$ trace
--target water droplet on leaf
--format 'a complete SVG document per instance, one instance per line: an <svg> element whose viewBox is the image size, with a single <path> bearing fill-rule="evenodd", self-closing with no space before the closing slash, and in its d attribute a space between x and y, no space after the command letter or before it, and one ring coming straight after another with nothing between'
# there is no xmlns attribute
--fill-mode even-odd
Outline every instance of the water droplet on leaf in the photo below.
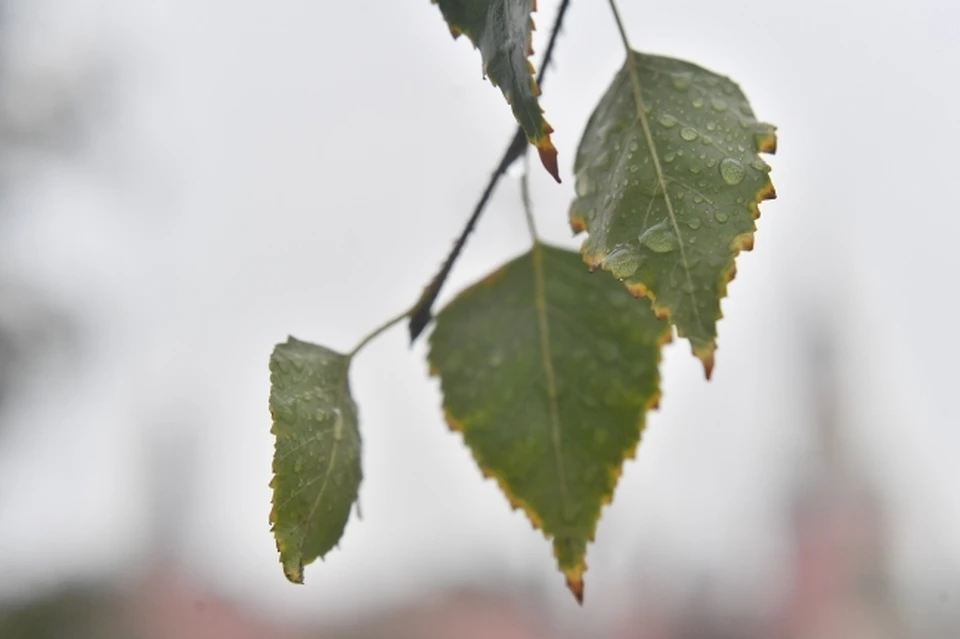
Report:
<svg viewBox="0 0 960 639"><path fill-rule="evenodd" d="M696 130L690 127L683 127L680 131L680 135L683 140L688 141L694 141L699 136Z"/></svg>
<svg viewBox="0 0 960 639"><path fill-rule="evenodd" d="M624 279L634 274L642 262L641 256L631 249L629 245L624 244L616 247L602 262L603 266L610 271L612 275L618 279Z"/></svg>
<svg viewBox="0 0 960 639"><path fill-rule="evenodd" d="M730 185L736 185L743 181L745 174L744 166L739 162L731 158L726 158L721 161L719 169L722 177L725 182Z"/></svg>
<svg viewBox="0 0 960 639"><path fill-rule="evenodd" d="M723 212L718 212L715 214L715 218L717 222L722 224L727 222L729 218L727 214Z"/></svg>
<svg viewBox="0 0 960 639"><path fill-rule="evenodd" d="M676 237L673 232L665 228L662 223L649 229L639 237L639 242L655 253L667 253L678 249L679 245Z"/></svg>
<svg viewBox="0 0 960 639"><path fill-rule="evenodd" d="M672 77L672 83L675 89L682 91L685 91L689 89L691 85L691 78L689 74L684 74L682 75L677 75Z"/></svg>
<svg viewBox="0 0 960 639"><path fill-rule="evenodd" d="M660 116L658 120L663 127L670 128L675 127L678 123L677 118L669 114L665 114Z"/></svg>
<svg viewBox="0 0 960 639"><path fill-rule="evenodd" d="M711 99L711 106L715 111L719 112L723 112L727 110L727 106L726 102L718 98Z"/></svg>

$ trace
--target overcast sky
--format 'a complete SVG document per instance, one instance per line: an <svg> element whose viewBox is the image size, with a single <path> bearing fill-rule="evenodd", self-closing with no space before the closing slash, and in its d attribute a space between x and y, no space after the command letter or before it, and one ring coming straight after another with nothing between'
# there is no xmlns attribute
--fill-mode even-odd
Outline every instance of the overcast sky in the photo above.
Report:
<svg viewBox="0 0 960 639"><path fill-rule="evenodd" d="M437 381L426 377L423 343L410 350L399 327L358 356L352 378L364 443L363 521L351 520L339 551L307 569L304 588L285 583L268 528L270 457L267 359L274 343L290 334L342 350L415 299L454 239L515 126L499 92L481 79L479 55L465 40L454 42L430 2L339 2L224 0L50 0L36 4L35 45L50 43L44 68L72 68L87 55L116 56L111 124L99 130L87 161L54 163L14 195L24 214L0 241L7 259L42 263L24 275L76 309L87 331L83 361L68 373L49 373L11 416L19 425L0 456L0 571L39 584L130 562L153 524L145 497L152 455L163 446L196 445L196 474L168 463L161 472L186 483L181 553L201 574L240 598L300 612L345 614L460 578L536 579L569 604L547 544L478 472L461 442L442 422ZM636 461L630 461L588 556L587 596L602 602L660 552L688 568L747 586L765 582L768 562L782 554L782 494L810 447L810 413L799 335L802 320L825 310L836 323L851 431L867 469L890 494L897 528L896 556L903 575L921 576L935 564L960 566L960 511L955 454L960 447L960 407L951 400L960 350L955 327L960 219L951 186L958 168L960 47L955 36L960 7L946 0L903 3L675 0L671 2L621 2L626 26L637 49L693 60L740 83L760 118L779 126L779 154L770 160L779 200L763 204L754 253L744 254L723 310L714 380L708 384L685 342L666 348L662 409L651 415ZM574 0L542 100L560 155L562 186L537 170L532 183L540 232L551 242L575 248L565 218L573 187L570 165L587 117L623 60L623 52L605 2ZM445 298L528 246L515 178L503 182L446 289ZM540 1L537 42L541 51L557 3Z"/></svg>

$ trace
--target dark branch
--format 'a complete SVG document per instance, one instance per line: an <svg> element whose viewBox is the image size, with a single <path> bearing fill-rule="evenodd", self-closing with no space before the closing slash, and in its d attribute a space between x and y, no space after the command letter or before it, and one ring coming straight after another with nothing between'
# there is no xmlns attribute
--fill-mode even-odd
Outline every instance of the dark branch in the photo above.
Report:
<svg viewBox="0 0 960 639"><path fill-rule="evenodd" d="M420 298L411 310L408 325L412 344L433 319L432 308L443 286L462 250L468 238L482 214L500 179L515 161L519 159L527 150L527 140L522 128L518 127L465 226L439 271L425 288ZM562 0L558 9L541 66L537 76L537 84L542 86L553 55L558 37L570 0Z"/></svg>

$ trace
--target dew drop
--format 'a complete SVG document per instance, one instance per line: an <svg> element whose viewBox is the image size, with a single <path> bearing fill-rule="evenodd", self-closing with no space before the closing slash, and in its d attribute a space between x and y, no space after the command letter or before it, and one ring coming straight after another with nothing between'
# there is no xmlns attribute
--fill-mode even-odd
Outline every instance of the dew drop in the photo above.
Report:
<svg viewBox="0 0 960 639"><path fill-rule="evenodd" d="M715 111L719 112L723 112L727 110L727 106L726 102L718 98L711 99L711 106Z"/></svg>
<svg viewBox="0 0 960 639"><path fill-rule="evenodd" d="M695 108L700 108L704 106L704 101L703 99L698 97L699 98L695 98L692 102L692 106Z"/></svg>
<svg viewBox="0 0 960 639"><path fill-rule="evenodd" d="M576 180L576 192L579 197L584 197L591 194L590 183L585 173L583 176Z"/></svg>
<svg viewBox="0 0 960 639"><path fill-rule="evenodd" d="M744 166L739 162L731 158L726 158L720 162L719 169L722 177L725 182L730 185L736 185L743 181L745 174Z"/></svg>
<svg viewBox="0 0 960 639"><path fill-rule="evenodd" d="M667 152L664 157L664 161L667 163L671 163L675 160L676 156L674 152Z"/></svg>
<svg viewBox="0 0 960 639"><path fill-rule="evenodd" d="M675 89L682 91L685 91L689 89L691 85L691 79L690 74L683 74L681 75L677 75L672 77L672 83Z"/></svg>
<svg viewBox="0 0 960 639"><path fill-rule="evenodd" d="M691 218L687 223L691 230L698 230L701 226L701 220L698 218Z"/></svg>
<svg viewBox="0 0 960 639"><path fill-rule="evenodd" d="M656 253L667 253L678 249L679 245L678 241L675 235L662 224L649 228L639 238L640 243Z"/></svg>
<svg viewBox="0 0 960 639"><path fill-rule="evenodd" d="M680 131L680 135L683 140L688 141L693 141L697 139L698 135L696 130L690 127L683 127Z"/></svg>
<svg viewBox="0 0 960 639"><path fill-rule="evenodd" d="M727 214L723 212L717 212L714 216L717 222L722 224L727 222L729 218Z"/></svg>
<svg viewBox="0 0 960 639"><path fill-rule="evenodd" d="M602 265L615 277L622 280L633 275L642 263L642 257L638 254L626 244L616 246L613 251L602 260Z"/></svg>
<svg viewBox="0 0 960 639"><path fill-rule="evenodd" d="M678 121L676 117L669 114L665 114L660 116L658 120L661 125L667 128L671 128L677 125Z"/></svg>
<svg viewBox="0 0 960 639"><path fill-rule="evenodd" d="M716 123L712 121L711 121L706 124L707 131L715 131L716 129Z"/></svg>

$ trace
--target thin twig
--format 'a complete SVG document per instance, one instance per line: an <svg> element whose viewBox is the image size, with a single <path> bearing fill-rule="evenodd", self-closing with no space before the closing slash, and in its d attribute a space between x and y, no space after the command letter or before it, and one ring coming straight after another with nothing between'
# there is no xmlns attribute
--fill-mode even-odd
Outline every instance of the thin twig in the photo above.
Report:
<svg viewBox="0 0 960 639"><path fill-rule="evenodd" d="M441 290L465 244L482 214L500 179L514 162L521 157L527 148L527 140L522 128L518 128L491 176L488 183L465 226L439 271L429 283L410 312L408 327L412 344L433 319L432 308ZM562 0L558 9L541 66L537 76L537 84L542 86L549 68L563 20L570 4L570 0Z"/></svg>
<svg viewBox="0 0 960 639"><path fill-rule="evenodd" d="M404 311L404 312L388 320L362 338L358 344L347 354L347 360L351 360L356 354L370 342L383 333L409 316L410 311Z"/></svg>

